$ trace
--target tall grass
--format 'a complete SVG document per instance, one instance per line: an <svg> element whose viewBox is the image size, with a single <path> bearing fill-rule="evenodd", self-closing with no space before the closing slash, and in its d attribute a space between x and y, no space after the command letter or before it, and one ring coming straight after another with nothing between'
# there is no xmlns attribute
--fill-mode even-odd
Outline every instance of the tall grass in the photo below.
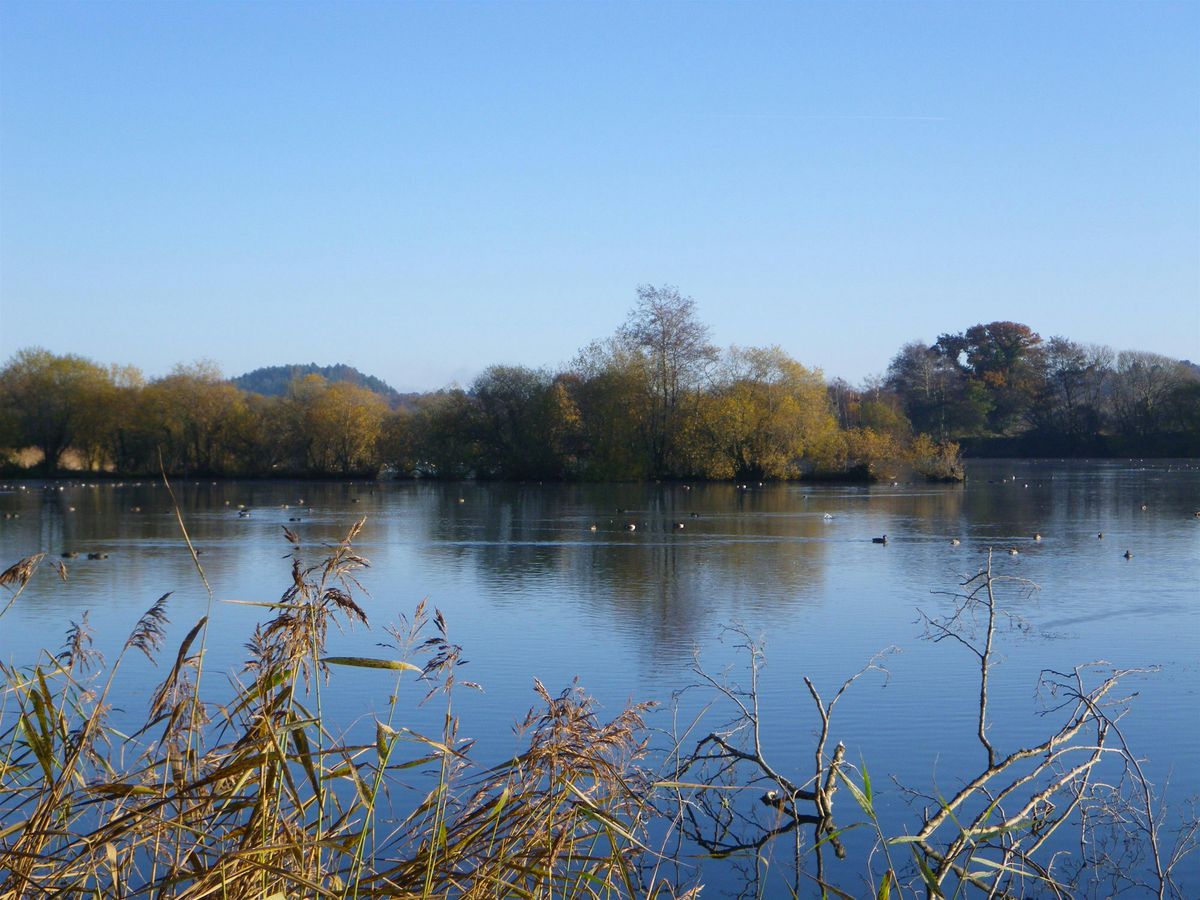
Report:
<svg viewBox="0 0 1200 900"><path fill-rule="evenodd" d="M266 618L250 635L244 669L220 698L200 683L206 616L193 626L178 647L136 730L120 729L110 721L113 681L129 654L161 655L170 602L165 594L146 611L110 664L94 650L86 616L69 628L64 646L21 668L0 666L0 895L116 897L623 897L645 894L639 866L648 814L646 780L638 764L645 747L641 707L630 707L606 723L577 688L555 695L537 683L538 705L523 722L524 752L487 769L473 766L453 709L460 649L449 640L442 615L419 606L412 620L390 630L392 657L330 657L324 651L330 627L368 624L355 574L368 563L353 548L361 521L314 565L293 554L291 581L277 602L260 604ZM394 680L389 716L374 722L374 739L358 744L333 728L321 691L340 666L373 669ZM422 735L404 726L396 699L407 682L442 709L440 734ZM22 560L0 576L12 595L0 615L17 600L44 559L39 555ZM403 780L415 771L431 774L414 788Z"/></svg>

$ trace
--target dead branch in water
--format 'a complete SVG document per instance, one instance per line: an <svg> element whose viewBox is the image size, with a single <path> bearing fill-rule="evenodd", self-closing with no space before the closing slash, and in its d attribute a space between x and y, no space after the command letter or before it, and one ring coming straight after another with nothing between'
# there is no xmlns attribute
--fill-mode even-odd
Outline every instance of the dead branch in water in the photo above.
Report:
<svg viewBox="0 0 1200 900"><path fill-rule="evenodd" d="M759 690L764 651L743 629L734 629L747 659L749 686L739 686L727 672L718 679L696 665L697 684L711 690L729 713L728 720L696 742L691 753L682 757L674 777L693 786L683 818L686 835L708 853L765 855L770 844L785 834L795 836L793 891L809 878L825 893L843 894L835 885L846 881L829 873L824 848L832 845L839 860L847 857L839 836L862 825L876 835L865 862L871 891L881 896L977 894L990 897L1018 897L1039 892L1059 897L1133 889L1158 897L1183 897L1171 873L1197 846L1200 827L1194 815L1185 819L1171 849L1162 846L1165 809L1119 726L1134 696L1119 689L1126 680L1155 670L1090 663L1065 671L1043 670L1038 690L1050 701L1041 714L1060 723L1037 743L1005 750L991 736L989 686L1003 621L1023 632L1030 626L1002 607L1000 587L1032 594L1039 587L1028 580L994 572L990 551L984 569L962 580L956 591L933 593L952 599L948 611L919 614L927 640L959 644L977 660L978 705L975 730L984 762L949 798L900 786L902 796L925 802L916 822L889 832L892 815L882 813L867 772L846 763L844 743L828 754L825 747L834 737L833 712L838 699L866 672L885 671L878 656L845 682L827 705L809 678L804 680L818 712L813 773L804 780L778 765L763 746ZM833 793L839 782L845 784L866 819L838 829L834 821ZM1076 830L1080 857L1072 860L1061 838L1065 827ZM737 801L740 793L765 788L758 804ZM811 845L801 844L801 825L814 825ZM871 861L878 853L884 871L876 871ZM762 867L754 866L755 891Z"/></svg>

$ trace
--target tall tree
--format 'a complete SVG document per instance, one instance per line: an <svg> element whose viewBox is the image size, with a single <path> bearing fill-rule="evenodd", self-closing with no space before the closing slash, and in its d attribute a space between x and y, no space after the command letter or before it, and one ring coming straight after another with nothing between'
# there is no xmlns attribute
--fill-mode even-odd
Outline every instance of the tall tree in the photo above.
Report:
<svg viewBox="0 0 1200 900"><path fill-rule="evenodd" d="M887 386L897 395L915 431L931 434L941 441L975 433L985 425L989 402L981 385L970 380L966 364L961 362L962 343L958 336L944 335L931 347L918 341L905 344L891 361L886 378Z"/></svg>
<svg viewBox="0 0 1200 900"><path fill-rule="evenodd" d="M562 460L557 457L555 436L559 425L556 419L562 409L556 402L555 384L549 373L519 366L491 366L474 381L470 392L479 407L479 436L483 458L489 462L492 476L514 479L559 478L564 474Z"/></svg>
<svg viewBox="0 0 1200 900"><path fill-rule="evenodd" d="M718 356L717 350L709 341L709 329L696 316L694 299L681 295L676 287L644 285L638 287L638 300L618 336L628 347L645 355L650 378L649 389L650 454L653 471L661 475L673 474L672 465L678 454L677 440L683 422L685 399L695 401L697 391Z"/></svg>
<svg viewBox="0 0 1200 900"><path fill-rule="evenodd" d="M1061 336L1054 336L1045 344L1042 355L1042 383L1033 412L1033 423L1039 430L1065 437L1070 448L1082 447L1089 437L1097 435L1102 426L1101 397L1111 373L1111 351L1107 348L1082 345Z"/></svg>
<svg viewBox="0 0 1200 900"><path fill-rule="evenodd" d="M1006 432L1021 420L1029 411L1039 386L1040 359L1042 338L1026 325L1008 321L998 321L973 326L961 334L945 334L939 337L935 350L945 359L955 364L970 375L971 380L983 387L989 402L988 424L993 431L1000 433Z"/></svg>
<svg viewBox="0 0 1200 900"><path fill-rule="evenodd" d="M617 339L590 343L571 363L570 371L560 379L578 416L578 433L575 452L582 475L590 480L603 481L637 480L647 477L651 473L650 407L647 400L651 395L651 380L645 355L630 349Z"/></svg>
<svg viewBox="0 0 1200 900"><path fill-rule="evenodd" d="M1141 436L1157 434L1166 430L1172 411L1168 401L1175 392L1195 378L1186 365L1179 361L1159 354L1140 351L1122 351L1117 357L1112 398L1117 427L1123 434Z"/></svg>
<svg viewBox="0 0 1200 900"><path fill-rule="evenodd" d="M379 469L378 445L384 420L388 412L387 401L381 396L367 388L341 381L330 384L320 396L315 418L319 425L317 443L323 446L325 456L329 461L324 471L345 474L360 472L374 474Z"/></svg>
<svg viewBox="0 0 1200 900"><path fill-rule="evenodd" d="M470 477L477 473L482 463L478 439L478 408L475 400L460 388L455 387L427 396L421 400L409 421L413 468L416 474L445 479L457 479Z"/></svg>

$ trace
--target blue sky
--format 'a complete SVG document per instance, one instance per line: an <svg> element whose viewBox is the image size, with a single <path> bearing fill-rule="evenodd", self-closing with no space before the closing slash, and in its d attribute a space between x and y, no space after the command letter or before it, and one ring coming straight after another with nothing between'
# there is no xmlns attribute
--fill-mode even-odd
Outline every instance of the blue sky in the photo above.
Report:
<svg viewBox="0 0 1200 900"><path fill-rule="evenodd" d="M854 381L883 370L901 343L998 319L1022 321L1041 333L1200 360L1200 3L33 3L0 1L0 359L29 344L164 373L174 363L208 357L232 375L270 363L346 361L407 391L467 381L491 362L557 366L622 323L640 283L672 283L694 298L718 345L780 345L803 363Z"/></svg>

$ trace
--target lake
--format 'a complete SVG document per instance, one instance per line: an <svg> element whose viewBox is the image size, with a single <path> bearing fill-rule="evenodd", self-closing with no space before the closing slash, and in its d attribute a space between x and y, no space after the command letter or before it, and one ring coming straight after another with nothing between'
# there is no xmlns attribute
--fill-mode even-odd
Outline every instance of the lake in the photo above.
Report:
<svg viewBox="0 0 1200 900"><path fill-rule="evenodd" d="M992 740L1002 754L1052 732L1037 691L1039 672L1100 660L1125 668L1158 668L1127 682L1138 694L1120 727L1174 813L1200 793L1200 523L1200 465L1195 461L972 461L966 485L587 485L178 481L173 487L215 598L207 671L236 670L259 609L221 601L275 601L291 581L282 525L297 532L311 561L362 516L367 522L355 546L369 559L361 604L374 625L331 637L331 652L378 655L382 629L425 599L442 613L469 663L461 672L485 690L456 698L462 733L478 739L473 758L490 762L514 751L513 723L535 702L534 677L554 692L576 679L612 714L628 701L660 700L650 725L670 731L672 693L696 681L693 665L743 678L745 658L732 625L761 640L766 660L760 687L764 744L776 764L803 782L811 768L816 716L802 678L808 675L828 701L843 681L887 648L886 673L868 672L838 701L832 738L846 743L848 760L870 768L884 819L899 832L913 815L895 781L932 795L952 793L981 763L976 727L978 659L955 641L923 640L922 614L945 615L962 576L976 573L994 547L994 571L1029 581L1004 585L999 603L1017 618L998 634L989 705ZM89 610L97 647L112 659L141 613L170 590L168 654L210 604L179 531L166 489L151 482L81 484L22 482L0 491L0 568L36 551L75 553L65 585L46 564L0 623L0 661L32 663L38 648L58 649L68 624ZM385 707L391 682L372 671L345 670L336 676L326 699L350 727ZM681 877L704 882L706 896L743 890L744 866L689 856ZM116 716L141 712L158 673L135 661L119 681ZM1200 858L1193 856L1176 872L1188 895L1200 897ZM687 721L707 699L694 690L683 695L677 721ZM837 795L837 819L856 820L854 801L844 792ZM435 722L434 709L413 709L418 726ZM862 871L842 879L853 888Z"/></svg>

